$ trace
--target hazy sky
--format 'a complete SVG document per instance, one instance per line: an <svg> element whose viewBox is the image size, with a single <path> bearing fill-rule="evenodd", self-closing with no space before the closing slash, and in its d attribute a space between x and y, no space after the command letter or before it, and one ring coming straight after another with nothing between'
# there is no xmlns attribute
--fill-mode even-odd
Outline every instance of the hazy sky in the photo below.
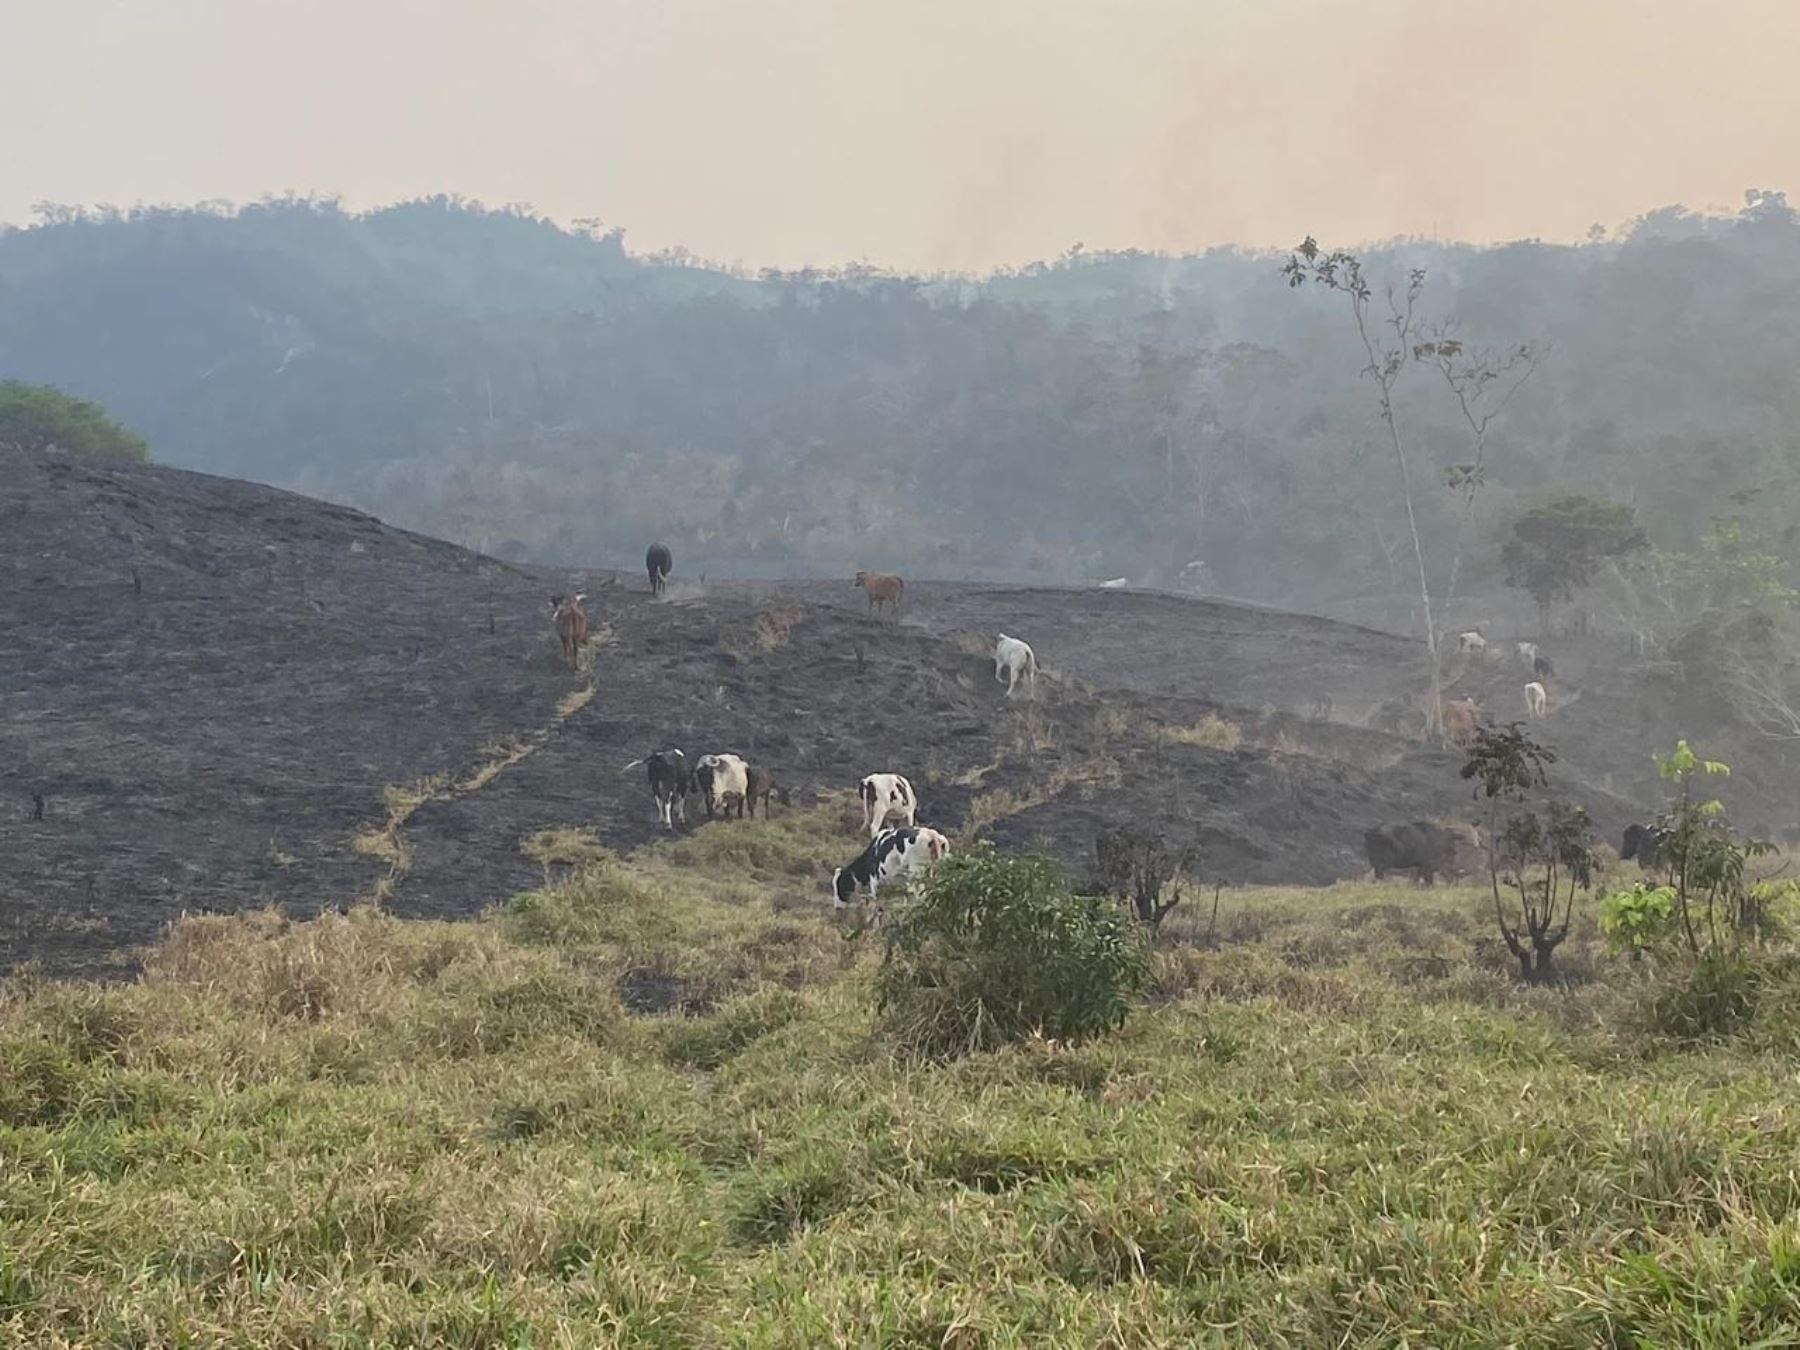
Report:
<svg viewBox="0 0 1800 1350"><path fill-rule="evenodd" d="M705 257L757 266L864 259L904 267L981 267L1057 254L1070 244L1188 249L1226 241L1286 246L1308 231L1342 244L1407 232L1492 240L1579 237L1592 222L1613 226L1658 205L1735 206L1747 185L1800 191L1800 0L1242 0L0 0L0 220L24 222L32 204L246 199L290 189L340 194L354 208L439 190L624 226L635 250L682 244Z"/></svg>

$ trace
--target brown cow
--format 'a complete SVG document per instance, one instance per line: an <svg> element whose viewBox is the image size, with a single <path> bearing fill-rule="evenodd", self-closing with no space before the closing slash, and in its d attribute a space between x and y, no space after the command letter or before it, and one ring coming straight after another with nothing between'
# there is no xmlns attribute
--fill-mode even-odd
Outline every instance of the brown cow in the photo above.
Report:
<svg viewBox="0 0 1800 1350"><path fill-rule="evenodd" d="M586 597L584 592L572 596L552 595L549 602L553 619L553 625L560 642L563 659L573 668L578 664L580 648L586 644L588 632L588 622L582 603Z"/></svg>
<svg viewBox="0 0 1800 1350"><path fill-rule="evenodd" d="M747 768L745 800L750 816L755 818L757 802L761 802L765 819L768 815L771 795L785 806L791 802L788 789L779 785L770 771L764 768L752 765Z"/></svg>
<svg viewBox="0 0 1800 1350"><path fill-rule="evenodd" d="M904 582L898 575L863 571L857 571L853 584L862 588L867 594L871 611L879 611L879 607L885 603L897 614L902 604Z"/></svg>
<svg viewBox="0 0 1800 1350"><path fill-rule="evenodd" d="M1442 720L1444 734L1451 743L1460 746L1467 746L1473 742L1482 711L1473 698L1466 697L1459 700L1446 701L1443 705Z"/></svg>

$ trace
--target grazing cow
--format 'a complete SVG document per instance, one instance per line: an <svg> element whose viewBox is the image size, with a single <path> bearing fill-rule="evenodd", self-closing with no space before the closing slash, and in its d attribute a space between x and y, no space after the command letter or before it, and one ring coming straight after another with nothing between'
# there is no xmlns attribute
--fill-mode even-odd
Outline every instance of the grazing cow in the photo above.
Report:
<svg viewBox="0 0 1800 1350"><path fill-rule="evenodd" d="M1443 703L1442 722L1445 735L1451 743L1461 746L1473 743L1479 722L1481 710L1473 698L1467 697Z"/></svg>
<svg viewBox="0 0 1800 1350"><path fill-rule="evenodd" d="M1628 826L1624 832L1619 855L1622 862L1636 858L1642 871L1656 870L1663 864L1662 853L1671 833L1661 826L1633 823Z"/></svg>
<svg viewBox="0 0 1800 1350"><path fill-rule="evenodd" d="M748 766L746 773L746 789L745 800L750 817L755 818L757 803L761 802L766 820L769 812L769 800L772 795L785 806L791 803L788 789L777 784L771 771L757 766Z"/></svg>
<svg viewBox="0 0 1800 1350"><path fill-rule="evenodd" d="M1549 658L1541 655L1535 655L1532 664L1533 671L1538 680L1546 681L1554 677L1554 668Z"/></svg>
<svg viewBox="0 0 1800 1350"><path fill-rule="evenodd" d="M714 819L715 811L729 819L735 805L739 819L743 817L748 789L746 761L734 754L705 754L696 763L693 773L694 790L703 797L708 820Z"/></svg>
<svg viewBox="0 0 1800 1350"><path fill-rule="evenodd" d="M996 681L1000 680L1004 670L1007 687L1007 696L1012 698L1018 681L1023 677L1028 696L1034 699L1037 665L1032 648L1023 641L1000 633L994 651Z"/></svg>
<svg viewBox="0 0 1800 1350"><path fill-rule="evenodd" d="M879 612L880 606L886 604L897 615L902 605L904 584L899 575L862 571L857 571L853 584L865 590L871 612Z"/></svg>
<svg viewBox="0 0 1800 1350"><path fill-rule="evenodd" d="M685 799L693 789L692 774L683 752L677 748L664 748L643 759L633 761L624 768L628 770L640 764L647 765L648 782L656 805L658 823L672 830L674 816L678 814L685 826Z"/></svg>
<svg viewBox="0 0 1800 1350"><path fill-rule="evenodd" d="M672 570L672 554L666 545L656 542L647 550L645 562L653 595L662 595L666 589L667 580Z"/></svg>
<svg viewBox="0 0 1800 1350"><path fill-rule="evenodd" d="M920 872L949 854L950 848L948 839L936 830L924 827L883 830L877 833L858 857L848 864L835 870L832 879L833 908L842 909L852 905L857 889L867 890L871 903L877 902L879 885L908 874Z"/></svg>
<svg viewBox="0 0 1800 1350"><path fill-rule="evenodd" d="M577 666L580 649L587 641L588 621L582 605L586 597L585 593L577 593L572 596L552 595L549 602L555 631L561 645L563 660L572 667Z"/></svg>
<svg viewBox="0 0 1800 1350"><path fill-rule="evenodd" d="M1525 685L1524 693L1527 715L1529 720L1541 720L1546 716L1547 702L1547 692L1543 684L1533 680Z"/></svg>
<svg viewBox="0 0 1800 1350"><path fill-rule="evenodd" d="M891 816L900 816L908 827L915 825L917 808L916 797L908 779L901 775L889 773L878 773L867 776L861 781L859 789L865 815L864 824L872 838L879 834Z"/></svg>
<svg viewBox="0 0 1800 1350"><path fill-rule="evenodd" d="M1365 850L1376 880L1383 880L1388 872L1414 871L1422 885L1430 886L1439 874L1454 876L1467 874L1474 866L1473 853L1480 848L1480 835L1471 827L1464 825L1442 825L1426 821L1417 821L1409 824L1376 827L1365 832Z"/></svg>
<svg viewBox="0 0 1800 1350"><path fill-rule="evenodd" d="M1531 642L1521 641L1516 644L1515 649L1521 663L1526 669L1534 669L1539 656L1538 646Z"/></svg>
<svg viewBox="0 0 1800 1350"><path fill-rule="evenodd" d="M1477 630L1464 631L1458 635L1458 651L1465 656L1482 656L1486 654L1488 644L1484 636Z"/></svg>

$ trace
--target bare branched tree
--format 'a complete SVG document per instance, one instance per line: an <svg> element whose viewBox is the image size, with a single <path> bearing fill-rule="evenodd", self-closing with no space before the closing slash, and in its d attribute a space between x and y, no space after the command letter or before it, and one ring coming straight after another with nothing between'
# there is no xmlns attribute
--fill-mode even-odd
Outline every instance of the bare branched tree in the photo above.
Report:
<svg viewBox="0 0 1800 1350"><path fill-rule="evenodd" d="M1459 585L1467 534L1473 518L1477 494L1486 481L1488 434L1491 426L1537 369L1543 349L1526 343L1500 353L1468 346L1441 326L1413 349L1414 358L1437 372L1453 398L1471 437L1472 459L1452 467L1446 475L1447 485L1461 496L1461 508L1441 611L1447 618L1454 605Z"/></svg>
<svg viewBox="0 0 1800 1350"><path fill-rule="evenodd" d="M1378 320L1372 313L1373 294L1358 257L1345 251L1325 254L1310 235L1282 269L1291 287L1311 282L1346 297L1366 360L1362 373L1375 383L1379 416L1388 433L1402 495L1413 552L1424 618L1431 684L1430 730L1442 737L1442 680L1438 631L1416 511L1411 469L1393 394L1421 334L1418 327L1417 308L1426 275L1422 269L1410 270L1404 291L1386 290L1387 318ZM1380 330L1391 330L1392 340Z"/></svg>

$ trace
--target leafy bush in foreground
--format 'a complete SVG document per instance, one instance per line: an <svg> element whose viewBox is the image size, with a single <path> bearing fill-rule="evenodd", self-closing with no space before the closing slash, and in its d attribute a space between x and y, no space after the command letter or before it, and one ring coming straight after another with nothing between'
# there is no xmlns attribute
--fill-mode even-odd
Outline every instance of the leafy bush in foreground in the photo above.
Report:
<svg viewBox="0 0 1800 1350"><path fill-rule="evenodd" d="M926 1055L946 1055L990 1048L1037 1033L1055 1040L1080 1041L1123 1024L1131 997L1146 981L1149 967L1139 935L1120 908L1105 897L1073 896L1055 867L1043 859L1004 855L985 848L941 862L891 928L877 985L878 1003L885 1028L903 1048Z"/></svg>

